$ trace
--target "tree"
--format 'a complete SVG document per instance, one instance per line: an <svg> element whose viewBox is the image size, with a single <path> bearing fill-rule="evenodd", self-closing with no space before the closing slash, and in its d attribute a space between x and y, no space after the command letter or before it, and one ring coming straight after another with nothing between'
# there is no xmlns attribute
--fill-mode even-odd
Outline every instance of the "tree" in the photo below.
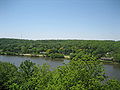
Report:
<svg viewBox="0 0 120 90"><path fill-rule="evenodd" d="M33 63L30 61L26 61L21 63L20 67L17 68L13 66L10 66L13 64L8 64L9 69L8 68L6 69L7 66L4 66L4 62L3 64L2 62L0 68L3 69L9 70L11 70L6 72L2 71L2 74L0 71L0 75L6 77L2 77L0 80L2 86L1 89L18 90L57 90L78 90L76 89L85 90L119 90L120 86L120 82L116 80L110 80L106 81L104 76L104 72L102 66L98 60L96 60L96 58L92 56L82 56L82 58L76 58L79 59L75 61L75 60L70 61L70 63L63 65L65 66L60 66L56 69L52 71L50 70L48 65L45 64L41 66L37 66ZM4 78L3 82L2 79L2 78ZM6 63L5 65L7 65ZM10 71L12 70L12 72ZM1 67L2 65L2 68Z"/></svg>
<svg viewBox="0 0 120 90"><path fill-rule="evenodd" d="M95 60L95 58L91 57L89 58L85 56L86 57L81 57L83 58L76 60L78 61L74 61L74 60L69 63L69 64L64 66L60 66L54 73L52 82L51 87L52 89L56 89L60 90L62 88L63 90L70 89L80 88L84 90L89 89L100 89L102 84L101 81L105 80L104 79L104 73L101 65L99 61Z"/></svg>
<svg viewBox="0 0 120 90"><path fill-rule="evenodd" d="M14 65L9 63L4 62L0 62L0 89L2 90L3 89L7 89L7 85L8 87L7 82L8 81L12 78L12 77L16 75L17 69L18 68Z"/></svg>

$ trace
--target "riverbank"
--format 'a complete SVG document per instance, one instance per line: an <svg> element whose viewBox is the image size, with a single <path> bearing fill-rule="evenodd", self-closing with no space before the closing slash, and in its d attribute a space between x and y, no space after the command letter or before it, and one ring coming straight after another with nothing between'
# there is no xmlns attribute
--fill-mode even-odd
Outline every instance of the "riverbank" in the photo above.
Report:
<svg viewBox="0 0 120 90"><path fill-rule="evenodd" d="M120 63L112 61L102 60L100 60L100 62L110 64L120 64Z"/></svg>
<svg viewBox="0 0 120 90"><path fill-rule="evenodd" d="M10 56L21 56L34 57L48 57L48 56L40 54L15 54ZM101 60L99 61L103 63L116 64L120 64L119 62L112 61L108 60L104 60L98 59ZM64 57L62 58L69 59L70 59L70 56L68 55L64 55ZM8 55L6 54L0 54L1 55ZM56 58L56 57L55 56L55 58Z"/></svg>
<svg viewBox="0 0 120 90"><path fill-rule="evenodd" d="M32 54L20 54L21 56L25 56L38 57L48 57L46 55L36 54L38 55ZM66 59L70 59L70 56L68 56L64 55L65 60Z"/></svg>
<svg viewBox="0 0 120 90"><path fill-rule="evenodd" d="M21 56L25 56L36 57L47 57L44 55L40 55L36 54L38 55L34 54L18 54Z"/></svg>
<svg viewBox="0 0 120 90"><path fill-rule="evenodd" d="M36 57L32 57L28 56L29 57L25 56L18 56L4 55L0 55L0 61L4 62L8 62L12 63L17 66L19 66L21 63L22 62L26 60L29 60L39 65L42 65L46 63L51 66L49 67L52 69L59 67L58 66L64 65L65 62L67 64L70 60L60 58L56 59L58 58L53 59L49 58ZM114 77L118 80L120 80L120 64L105 63L102 64L105 70L106 75L109 76L113 77L114 79Z"/></svg>
<svg viewBox="0 0 120 90"><path fill-rule="evenodd" d="M35 57L48 57L48 56L40 54L15 54L11 56L22 56ZM64 55L65 60L66 59L70 59L70 56ZM7 54L0 54L1 55L9 55Z"/></svg>

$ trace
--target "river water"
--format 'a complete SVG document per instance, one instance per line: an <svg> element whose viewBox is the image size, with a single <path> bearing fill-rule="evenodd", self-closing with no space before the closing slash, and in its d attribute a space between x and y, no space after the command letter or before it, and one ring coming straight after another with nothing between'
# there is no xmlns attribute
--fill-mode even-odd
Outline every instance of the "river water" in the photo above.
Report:
<svg viewBox="0 0 120 90"><path fill-rule="evenodd" d="M35 63L41 65L45 63L46 63L52 67L50 68L56 68L58 66L64 65L65 62L65 64L69 62L69 60L65 59L53 59L47 58L37 57L33 57L19 56L8 56L0 55L0 61L7 62L9 62L16 65L17 66L19 66L21 63L22 62L26 60L30 60ZM111 77L109 78L113 78L119 80L120 80L120 64L104 64L103 67L104 65L105 73L109 76Z"/></svg>

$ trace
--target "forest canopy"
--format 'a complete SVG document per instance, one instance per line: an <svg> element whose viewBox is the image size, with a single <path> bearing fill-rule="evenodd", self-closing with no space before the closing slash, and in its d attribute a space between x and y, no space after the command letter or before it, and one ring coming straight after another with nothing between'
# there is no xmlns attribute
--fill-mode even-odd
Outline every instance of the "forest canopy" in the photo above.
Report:
<svg viewBox="0 0 120 90"><path fill-rule="evenodd" d="M108 58L112 58L113 61L120 62L120 41L104 40L32 40L14 39L9 39L1 38L0 41L0 54L3 55L13 55L30 54L35 55L39 55L39 54L47 57L56 58L64 58L65 55L71 56L69 57L72 58L77 54L79 53L80 54L84 53L85 54L91 54L98 58L99 60L102 57Z"/></svg>
<svg viewBox="0 0 120 90"><path fill-rule="evenodd" d="M77 58L77 60L71 60L70 63L63 65L65 66L60 66L54 70L51 71L48 65L47 64L43 64L42 66L37 65L28 60L25 61L21 63L19 67L16 67L15 65L8 63L4 62L0 62L0 89L3 90L25 90L119 90L120 88L120 82L116 80L108 79L107 78L105 75L104 70L102 66L98 60L95 57L91 56L84 56L81 58Z"/></svg>
<svg viewBox="0 0 120 90"><path fill-rule="evenodd" d="M55 70L51 70L49 65L45 64L41 66L37 65L29 60L27 60L21 63L19 67L16 66L10 63L4 62L0 62L0 89L3 90L55 90L119 90L120 88L120 82L116 80L109 79L108 76L105 75L103 67L99 59L99 58L104 57L112 57L114 61L120 62L120 41L113 41L87 40L31 40L11 39L0 39L0 54L3 55L19 55L23 54L42 55L47 57L56 58L62 58L66 55L70 56L70 61L69 63L62 66L57 67Z"/></svg>

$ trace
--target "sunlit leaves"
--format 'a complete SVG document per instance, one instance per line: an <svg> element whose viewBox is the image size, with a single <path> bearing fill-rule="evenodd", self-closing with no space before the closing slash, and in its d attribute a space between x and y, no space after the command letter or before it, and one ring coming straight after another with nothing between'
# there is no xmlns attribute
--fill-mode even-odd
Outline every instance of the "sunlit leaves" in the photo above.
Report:
<svg viewBox="0 0 120 90"><path fill-rule="evenodd" d="M0 87L0 88L4 88L12 90L119 90L120 86L120 82L115 80L104 81L105 79L104 75L104 71L101 64L100 63L96 58L91 55L81 55L83 56L79 58L78 57L74 57L78 59L76 60L71 60L70 63L63 65L65 66L60 66L56 69L54 70L50 70L49 66L46 64L45 64L41 66L36 65L30 61L28 60L24 62L21 63L20 67L18 67L18 68L11 64L7 63L0 63L0 70L1 70L0 74L2 78L0 78L0 80L2 87Z"/></svg>

